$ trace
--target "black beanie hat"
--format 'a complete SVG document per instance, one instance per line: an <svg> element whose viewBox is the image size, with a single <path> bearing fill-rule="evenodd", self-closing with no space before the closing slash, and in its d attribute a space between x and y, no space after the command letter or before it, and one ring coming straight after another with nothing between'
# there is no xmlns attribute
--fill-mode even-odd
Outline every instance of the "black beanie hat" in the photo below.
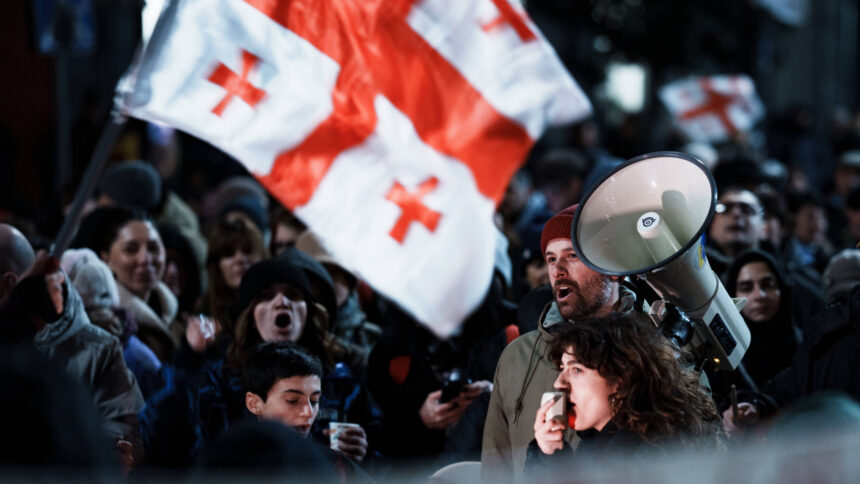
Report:
<svg viewBox="0 0 860 484"><path fill-rule="evenodd" d="M276 258L263 260L252 265L243 276L239 288L239 307L243 310L248 307L254 298L271 285L279 283L288 283L302 291L306 301L311 302L315 301L312 295L310 283L302 268L283 258Z"/></svg>
<svg viewBox="0 0 860 484"><path fill-rule="evenodd" d="M316 298L326 309L328 313L330 321L334 321L337 314L337 307L334 289L334 283L324 266L310 256L295 247L287 247L276 258L284 259L301 268L305 271L305 274L312 283L311 287L315 293Z"/></svg>
<svg viewBox="0 0 860 484"><path fill-rule="evenodd" d="M238 211L245 214L254 224L261 234L266 233L269 229L269 222L266 210L257 198L249 195L245 195L237 198L224 206L219 212L219 219L223 219L226 214L233 211Z"/></svg>
<svg viewBox="0 0 860 484"><path fill-rule="evenodd" d="M109 167L102 176L99 185L100 193L105 194L118 203L140 208L149 211L153 210L160 202L162 197L162 183L160 175L151 164L140 161L130 161L117 163Z"/></svg>

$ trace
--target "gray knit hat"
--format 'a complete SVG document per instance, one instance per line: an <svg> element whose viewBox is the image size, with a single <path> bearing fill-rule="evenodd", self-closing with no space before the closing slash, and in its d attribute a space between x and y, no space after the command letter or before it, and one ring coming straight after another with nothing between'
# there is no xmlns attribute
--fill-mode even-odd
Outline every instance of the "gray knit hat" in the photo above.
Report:
<svg viewBox="0 0 860 484"><path fill-rule="evenodd" d="M91 250L87 248L65 250L60 261L61 266L68 275L81 297L87 310L119 307L120 301L117 284L109 267Z"/></svg>

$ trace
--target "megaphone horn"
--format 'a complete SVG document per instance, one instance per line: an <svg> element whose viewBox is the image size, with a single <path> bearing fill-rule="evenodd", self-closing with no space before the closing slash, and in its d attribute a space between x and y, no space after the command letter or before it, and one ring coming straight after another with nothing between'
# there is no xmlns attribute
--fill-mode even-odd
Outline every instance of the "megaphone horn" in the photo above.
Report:
<svg viewBox="0 0 860 484"><path fill-rule="evenodd" d="M716 187L713 177L701 162L685 154L674 152L656 152L633 158L607 174L587 192L573 218L571 239L575 250L583 263L599 273L620 276L637 275L645 280L663 300L675 304L696 322L692 341L693 351L708 358L720 369L735 369L740 362L750 343L750 333L737 308L707 261L704 246L704 233L713 217L716 200Z"/></svg>

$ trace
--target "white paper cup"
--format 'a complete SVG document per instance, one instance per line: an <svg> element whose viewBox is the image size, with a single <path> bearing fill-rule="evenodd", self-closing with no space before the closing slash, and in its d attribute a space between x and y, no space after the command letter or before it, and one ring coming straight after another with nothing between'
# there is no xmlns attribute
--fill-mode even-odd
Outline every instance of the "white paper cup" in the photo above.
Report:
<svg viewBox="0 0 860 484"><path fill-rule="evenodd" d="M555 399L555 403L551 406L547 412L545 421L547 422L554 419L563 421L565 416L565 392L546 392L542 394L541 403L542 407L547 401Z"/></svg>
<svg viewBox="0 0 860 484"><path fill-rule="evenodd" d="M338 436L340 432L347 428L360 428L360 425L354 423L342 422L329 422L329 428L330 432L329 435L330 443L330 447L334 450L338 450Z"/></svg>

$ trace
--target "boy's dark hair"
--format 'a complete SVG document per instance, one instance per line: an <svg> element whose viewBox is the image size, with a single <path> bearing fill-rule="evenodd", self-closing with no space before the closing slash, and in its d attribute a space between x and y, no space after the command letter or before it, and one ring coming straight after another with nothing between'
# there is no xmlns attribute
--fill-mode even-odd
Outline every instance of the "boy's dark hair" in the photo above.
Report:
<svg viewBox="0 0 860 484"><path fill-rule="evenodd" d="M257 395L265 401L269 392L278 380L299 376L316 376L322 379L323 373L321 361L302 347L290 342L272 342L259 345L246 360L242 376L243 389Z"/></svg>

